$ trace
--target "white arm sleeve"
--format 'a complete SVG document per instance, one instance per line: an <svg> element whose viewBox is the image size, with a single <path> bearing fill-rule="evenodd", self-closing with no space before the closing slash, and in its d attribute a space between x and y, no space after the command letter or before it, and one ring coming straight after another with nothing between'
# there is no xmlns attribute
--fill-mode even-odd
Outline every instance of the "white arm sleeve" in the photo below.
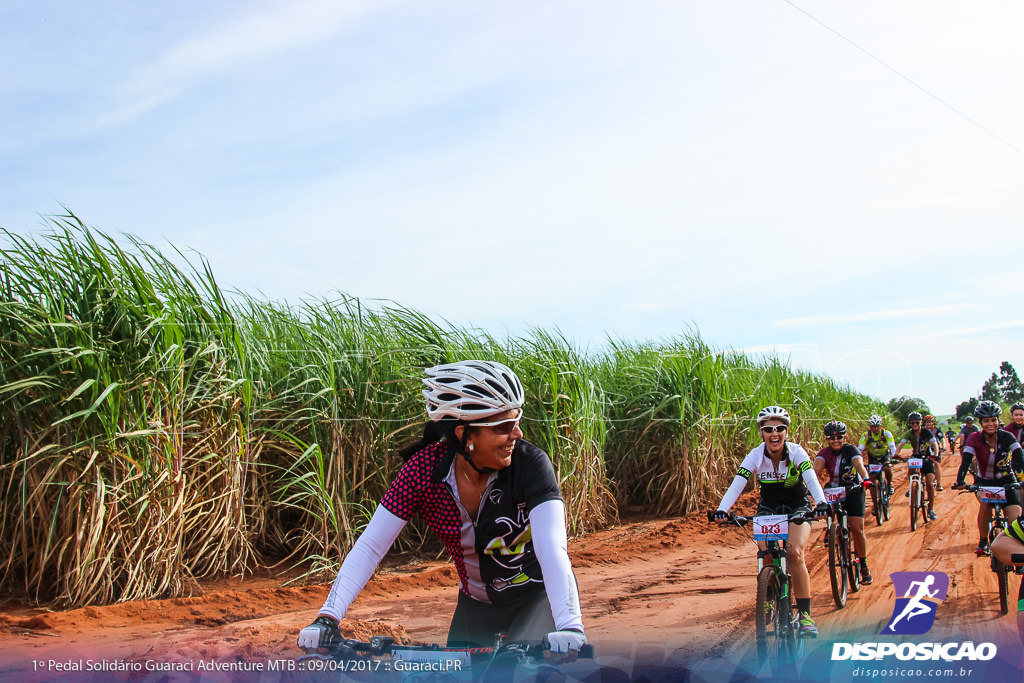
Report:
<svg viewBox="0 0 1024 683"><path fill-rule="evenodd" d="M531 533L536 554L542 571L543 579L555 624L556 630L574 629L583 632L583 627L578 589L567 550L567 539L564 503L560 500L549 500L534 507L529 514Z"/></svg>
<svg viewBox="0 0 1024 683"><path fill-rule="evenodd" d="M809 490L811 495L816 503L820 504L825 502L825 496L820 482L817 475L812 467L803 472L802 476Z"/></svg>
<svg viewBox="0 0 1024 683"><path fill-rule="evenodd" d="M370 578L381 560L387 552L407 522L391 513L382 506L378 506L366 528L356 541L344 560L325 603L319 613L340 621L351 604Z"/></svg>
<svg viewBox="0 0 1024 683"><path fill-rule="evenodd" d="M742 493L749 480L737 474L733 480L728 490L727 490L717 508L719 510L728 512Z"/></svg>

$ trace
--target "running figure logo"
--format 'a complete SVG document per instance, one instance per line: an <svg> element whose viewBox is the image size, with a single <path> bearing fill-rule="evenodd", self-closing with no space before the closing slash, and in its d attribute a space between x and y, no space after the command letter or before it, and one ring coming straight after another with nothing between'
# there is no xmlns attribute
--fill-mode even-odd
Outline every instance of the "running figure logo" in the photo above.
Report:
<svg viewBox="0 0 1024 683"><path fill-rule="evenodd" d="M937 607L947 596L949 585L949 578L944 572L895 572L891 574L894 585L897 597L891 620L881 634L923 634L933 626Z"/></svg>

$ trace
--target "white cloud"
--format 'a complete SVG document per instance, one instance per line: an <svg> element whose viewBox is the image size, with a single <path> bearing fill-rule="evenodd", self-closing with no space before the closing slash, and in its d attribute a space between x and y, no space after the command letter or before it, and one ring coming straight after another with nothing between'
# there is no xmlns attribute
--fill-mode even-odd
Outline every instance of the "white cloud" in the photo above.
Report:
<svg viewBox="0 0 1024 683"><path fill-rule="evenodd" d="M945 305L924 307L908 309L898 309L851 314L847 313L823 316L811 316L786 319L774 322L775 327L812 327L829 325L850 324L881 320L897 320L909 318L930 318L935 319L941 316L949 316L960 315L976 307L970 304L960 304L958 305Z"/></svg>

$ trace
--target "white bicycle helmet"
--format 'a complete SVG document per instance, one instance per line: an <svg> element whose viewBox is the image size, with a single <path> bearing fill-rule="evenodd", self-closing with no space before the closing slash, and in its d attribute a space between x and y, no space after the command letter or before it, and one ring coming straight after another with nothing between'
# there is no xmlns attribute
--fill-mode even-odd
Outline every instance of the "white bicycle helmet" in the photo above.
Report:
<svg viewBox="0 0 1024 683"><path fill-rule="evenodd" d="M763 408L759 413L757 417L757 423L759 427L763 426L766 422L772 419L777 419L782 421L786 426L790 426L791 420L789 414L784 408L775 405Z"/></svg>
<svg viewBox="0 0 1024 683"><path fill-rule="evenodd" d="M524 392L521 382L512 370L498 362L478 360L468 360L432 367L425 370L427 377L422 380L428 389L423 390L429 419L436 422L447 416L470 422L522 407L524 400Z"/></svg>
<svg viewBox="0 0 1024 683"><path fill-rule="evenodd" d="M874 414L869 417L868 423L870 427L881 427L883 422L881 416Z"/></svg>

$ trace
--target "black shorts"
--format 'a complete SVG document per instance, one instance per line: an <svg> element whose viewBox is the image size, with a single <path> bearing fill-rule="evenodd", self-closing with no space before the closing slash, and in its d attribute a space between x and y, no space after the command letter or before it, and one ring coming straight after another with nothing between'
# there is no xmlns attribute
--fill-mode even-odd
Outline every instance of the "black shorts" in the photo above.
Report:
<svg viewBox="0 0 1024 683"><path fill-rule="evenodd" d="M543 585L538 583L536 589L529 591L513 603L506 605L484 603L459 592L457 605L451 621L447 642L448 647L494 647L496 633L506 633L508 642L541 643L545 635L555 630L555 625L547 595Z"/></svg>
<svg viewBox="0 0 1024 683"><path fill-rule="evenodd" d="M935 474L934 466L935 464L931 459L927 458L923 458L923 465L921 469L921 475ZM914 457L920 457L918 456L911 456ZM909 466L908 468L908 474L909 472Z"/></svg>
<svg viewBox="0 0 1024 683"><path fill-rule="evenodd" d="M1022 506L1020 489L1005 489L1006 499L1006 505L1011 505ZM1008 482L1004 480L975 479L975 485L993 487L1005 486L1013 482Z"/></svg>
<svg viewBox="0 0 1024 683"><path fill-rule="evenodd" d="M768 505L761 501L756 512L756 516L769 515L786 515L791 516L797 514L810 515L814 509L810 501L795 505L787 505L783 504L772 506ZM805 523L802 521L794 521L793 524L800 524Z"/></svg>
<svg viewBox="0 0 1024 683"><path fill-rule="evenodd" d="M858 517L862 518L865 516L866 506L865 489L860 486L847 490L845 499L843 502L843 508L849 517Z"/></svg>

